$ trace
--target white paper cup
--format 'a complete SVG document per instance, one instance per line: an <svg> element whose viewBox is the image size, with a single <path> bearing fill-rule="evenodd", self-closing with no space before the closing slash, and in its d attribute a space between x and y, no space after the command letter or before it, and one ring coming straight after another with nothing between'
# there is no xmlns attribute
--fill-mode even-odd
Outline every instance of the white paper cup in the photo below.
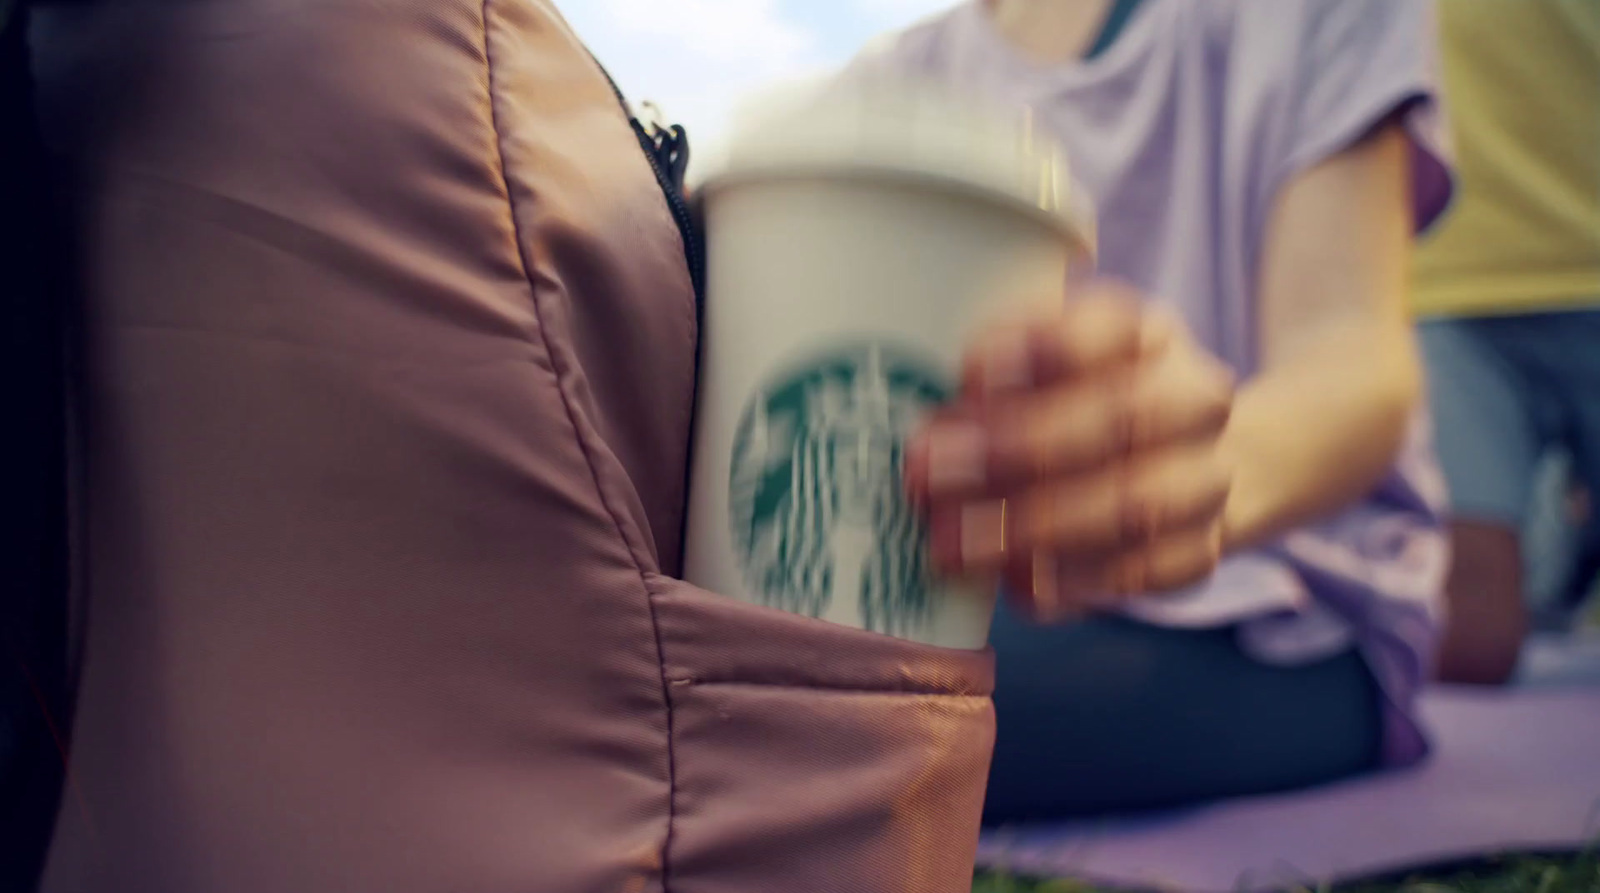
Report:
<svg viewBox="0 0 1600 893"><path fill-rule="evenodd" d="M1071 267L1093 253L1092 214L1077 204L1063 158L1020 123L985 114L936 94L880 87L825 91L733 136L725 169L702 188L708 244L708 270L686 558L686 579L708 590L840 624L948 648L984 647L996 593L936 578L928 565L925 527L905 499L901 475L906 437L953 393L959 356L974 326L998 305L1061 293Z"/></svg>

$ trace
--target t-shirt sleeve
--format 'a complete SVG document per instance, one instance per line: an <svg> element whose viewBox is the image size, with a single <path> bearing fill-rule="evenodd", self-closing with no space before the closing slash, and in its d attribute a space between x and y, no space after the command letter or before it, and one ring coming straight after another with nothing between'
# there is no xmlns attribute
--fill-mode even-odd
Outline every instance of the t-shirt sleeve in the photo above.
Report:
<svg viewBox="0 0 1600 893"><path fill-rule="evenodd" d="M842 80L857 83L866 83L937 77L939 67L935 58L958 10L944 13L928 18L908 28L879 35L866 42L838 73Z"/></svg>
<svg viewBox="0 0 1600 893"><path fill-rule="evenodd" d="M1301 32L1293 69L1288 147L1278 181L1282 182L1351 146L1388 117L1398 113L1412 143L1413 207L1417 230L1424 230L1444 211L1452 192L1448 139L1439 80L1436 13L1433 0L1299 0ZM1288 13L1281 7L1266 12ZM1277 1L1262 6L1279 7Z"/></svg>

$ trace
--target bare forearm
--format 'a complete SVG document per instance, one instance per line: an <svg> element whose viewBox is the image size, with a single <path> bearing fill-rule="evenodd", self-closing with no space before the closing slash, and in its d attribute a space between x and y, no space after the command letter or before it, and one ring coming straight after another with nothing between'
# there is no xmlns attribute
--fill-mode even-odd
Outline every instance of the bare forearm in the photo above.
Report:
<svg viewBox="0 0 1600 893"><path fill-rule="evenodd" d="M1222 447L1236 474L1226 513L1227 548L1233 550L1267 541L1299 525L1336 512L1369 492L1389 469L1401 445L1421 390L1418 361L1408 330L1364 326L1321 333L1296 356L1261 374L1240 391Z"/></svg>

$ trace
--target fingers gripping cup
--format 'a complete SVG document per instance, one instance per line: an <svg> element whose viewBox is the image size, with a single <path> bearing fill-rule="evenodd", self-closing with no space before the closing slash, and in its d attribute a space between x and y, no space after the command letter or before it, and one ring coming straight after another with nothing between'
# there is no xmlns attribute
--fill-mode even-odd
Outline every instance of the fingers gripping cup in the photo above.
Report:
<svg viewBox="0 0 1600 893"><path fill-rule="evenodd" d="M1064 158L1026 125L925 90L883 84L820 89L744 126L731 141L723 170L701 188L708 243L708 275L685 574L700 587L823 620L948 648L982 648L996 598L993 589L936 578L928 563L926 530L903 494L904 443L930 413L953 396L960 353L974 325L1003 304L1061 293L1070 271L1093 254L1092 214L1073 191Z"/></svg>

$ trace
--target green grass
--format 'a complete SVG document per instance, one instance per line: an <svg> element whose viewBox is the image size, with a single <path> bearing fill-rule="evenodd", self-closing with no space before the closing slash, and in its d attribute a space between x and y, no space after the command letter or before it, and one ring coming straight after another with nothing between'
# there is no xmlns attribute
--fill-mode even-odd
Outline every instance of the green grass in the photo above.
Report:
<svg viewBox="0 0 1600 893"><path fill-rule="evenodd" d="M1582 857L1563 859L1539 858L1514 858L1484 863L1469 869L1381 884L1363 884L1319 890L1289 891L1285 893L1600 893L1600 853L1592 853ZM1035 882L981 874L975 882L974 893L1104 893L1089 886L1067 881Z"/></svg>

